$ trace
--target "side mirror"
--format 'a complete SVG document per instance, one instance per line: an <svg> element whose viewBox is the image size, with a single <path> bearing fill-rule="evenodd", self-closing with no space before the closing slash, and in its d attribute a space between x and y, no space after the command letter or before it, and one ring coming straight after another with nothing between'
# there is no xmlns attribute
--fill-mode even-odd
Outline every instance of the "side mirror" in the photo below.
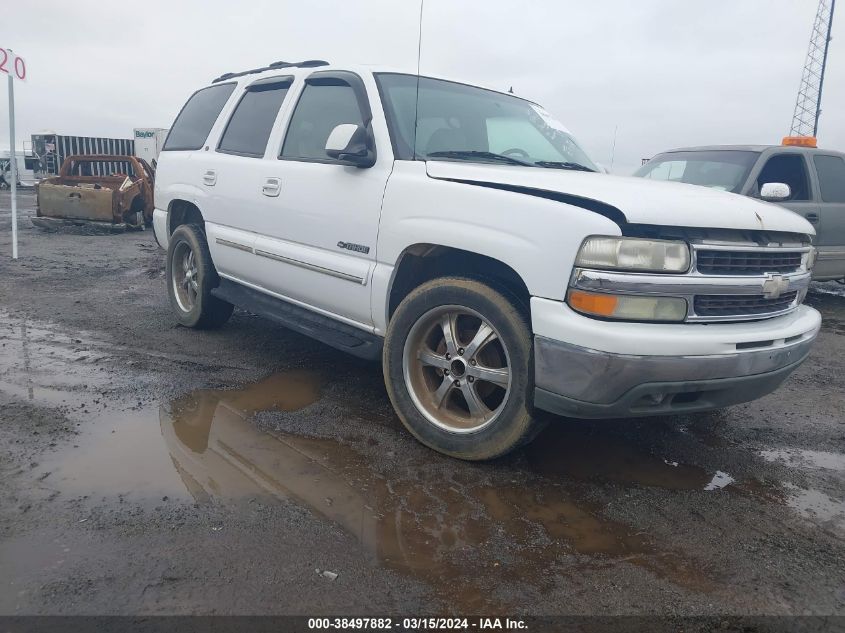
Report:
<svg viewBox="0 0 845 633"><path fill-rule="evenodd" d="M778 202L786 200L791 196L791 187L785 183L773 182L762 184L760 191L760 197L764 200L772 202Z"/></svg>
<svg viewBox="0 0 845 633"><path fill-rule="evenodd" d="M372 167L375 162L375 154L370 147L367 130L363 127L355 124L340 124L333 129L326 142L325 151L328 156L345 164L360 167Z"/></svg>

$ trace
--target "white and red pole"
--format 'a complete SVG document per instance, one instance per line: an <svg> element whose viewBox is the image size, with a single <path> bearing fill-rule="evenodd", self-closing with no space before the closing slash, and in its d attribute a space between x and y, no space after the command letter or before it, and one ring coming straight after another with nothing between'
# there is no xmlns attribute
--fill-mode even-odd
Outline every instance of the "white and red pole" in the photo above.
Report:
<svg viewBox="0 0 845 633"><path fill-rule="evenodd" d="M10 154L11 176L11 213L12 235L12 258L17 260L18 256L17 217L17 202L16 198L17 190L17 164L15 146L15 120L14 97L14 79L11 72L8 77L9 112L10 132Z"/></svg>
<svg viewBox="0 0 845 633"><path fill-rule="evenodd" d="M10 139L11 205L12 240L12 259L18 259L17 212L17 190L18 174L15 142L15 117L14 94L14 84L16 80L24 81L27 77L27 68L24 59L14 54L12 50L0 47L0 72L6 73L8 78L9 119Z"/></svg>

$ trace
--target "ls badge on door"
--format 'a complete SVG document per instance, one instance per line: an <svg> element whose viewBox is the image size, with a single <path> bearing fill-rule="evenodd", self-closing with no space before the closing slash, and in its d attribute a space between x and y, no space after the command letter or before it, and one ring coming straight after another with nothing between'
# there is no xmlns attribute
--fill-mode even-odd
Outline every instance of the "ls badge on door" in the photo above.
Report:
<svg viewBox="0 0 845 633"><path fill-rule="evenodd" d="M370 248L371 247L352 243L340 241L336 244L338 248L344 249L365 254L369 254Z"/></svg>

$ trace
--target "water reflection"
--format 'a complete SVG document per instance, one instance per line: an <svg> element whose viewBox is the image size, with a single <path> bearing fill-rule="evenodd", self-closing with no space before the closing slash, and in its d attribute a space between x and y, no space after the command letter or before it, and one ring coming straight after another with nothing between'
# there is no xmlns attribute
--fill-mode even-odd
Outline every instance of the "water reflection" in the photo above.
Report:
<svg viewBox="0 0 845 633"><path fill-rule="evenodd" d="M333 469L331 462L332 442L290 435L273 435L259 431L248 416L259 411L296 411L318 400L320 388L319 376L309 372L292 372L276 375L238 390L228 391L202 390L191 393L160 409L161 430L175 467L190 493L199 503L215 498L239 498L265 494L278 498L295 500L349 530L370 550L376 542L377 518L363 493L349 485L343 475Z"/></svg>
<svg viewBox="0 0 845 633"><path fill-rule="evenodd" d="M533 469L550 476L561 476L587 481L606 481L676 490L709 490L715 475L697 466L680 463L670 455L658 456L638 446L629 438L613 436L604 426L592 424L560 423L557 428L550 429L540 440L529 446L526 451L527 460Z"/></svg>
<svg viewBox="0 0 845 633"><path fill-rule="evenodd" d="M802 469L817 469L824 470L845 471L845 454L836 452L801 449L787 449L777 448L760 451L760 455L767 461L784 464L791 468Z"/></svg>
<svg viewBox="0 0 845 633"><path fill-rule="evenodd" d="M161 431L174 464L185 486L197 501L265 495L292 500L337 524L356 537L374 562L417 575L450 595L449 601L463 609L489 607L485 576L492 569L515 580L543 575L574 554L623 559L684 585L707 586L708 582L701 572L667 552L656 553L648 538L626 525L606 518L599 504L575 497L557 482L538 476L527 485L491 485L487 470L456 463L460 476L431 477L427 469L431 462L407 464L400 475L383 475L371 461L338 440L260 431L249 418L252 413L266 410L293 411L316 401L320 395L319 377L308 372L291 372L233 391L200 390L160 409ZM709 478L695 477L695 487L703 488Z"/></svg>
<svg viewBox="0 0 845 633"><path fill-rule="evenodd" d="M251 417L261 411L294 412L298 422L327 415L302 410L323 399L323 379L314 372L290 370L235 390L198 390L161 407L108 402L92 386L103 384L105 352L91 341L67 337L46 326L7 324L0 317L0 391L39 402L60 405L85 414L85 424L75 442L45 456L33 474L37 486L102 501L131 499L159 503L162 496L208 502L261 496L292 501L337 524L360 542L372 561L425 579L457 612L486 612L492 606L507 608L493 588L529 582L543 590L599 567L626 562L682 586L709 591L712 576L698 561L686 559L657 535L612 518L608 499L618 497L618 489L635 486L694 491L724 489L701 494L742 494L754 499L790 505L806 517L840 530L845 520L841 501L802 489L747 480L735 483L730 475L683 463L679 455L659 452L690 448L670 437L663 443L655 433L640 435L603 425L559 422L523 452L493 465L464 464L429 452L406 437L390 437L399 458L361 453L347 443L354 434L341 433L346 439L304 437L296 434L262 432ZM840 471L841 453L786 453L770 451L760 458L797 467ZM342 414L364 419L369 448L393 430L373 421L383 414L364 397L341 402Z"/></svg>

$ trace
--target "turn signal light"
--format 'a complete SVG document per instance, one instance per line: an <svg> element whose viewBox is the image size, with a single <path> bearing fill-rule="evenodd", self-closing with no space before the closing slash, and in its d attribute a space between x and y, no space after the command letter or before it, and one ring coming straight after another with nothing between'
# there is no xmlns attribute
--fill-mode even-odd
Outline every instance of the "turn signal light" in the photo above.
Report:
<svg viewBox="0 0 845 633"><path fill-rule="evenodd" d="M794 146L816 148L817 146L817 138L810 136L788 136L783 138L782 145L787 146Z"/></svg>
<svg viewBox="0 0 845 633"><path fill-rule="evenodd" d="M616 296L589 293L575 290L571 290L569 294L569 302L572 307L579 312L609 317L613 315L618 301Z"/></svg>
<svg viewBox="0 0 845 633"><path fill-rule="evenodd" d="M687 304L685 299L677 297L658 297L587 292L571 288L568 294L568 303L575 311L588 315L620 320L637 321L648 321L681 322L686 318L687 310Z"/></svg>

